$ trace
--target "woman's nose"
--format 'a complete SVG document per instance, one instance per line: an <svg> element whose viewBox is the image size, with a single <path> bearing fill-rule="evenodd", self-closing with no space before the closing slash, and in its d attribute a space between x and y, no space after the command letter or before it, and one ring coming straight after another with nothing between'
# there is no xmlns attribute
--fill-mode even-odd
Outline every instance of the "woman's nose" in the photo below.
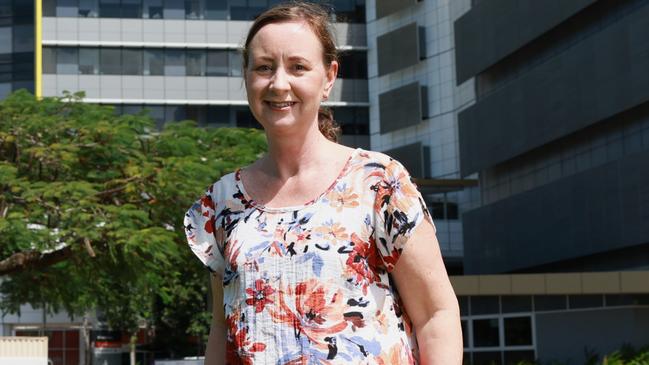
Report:
<svg viewBox="0 0 649 365"><path fill-rule="evenodd" d="M290 89L290 86L287 73L281 68L277 68L271 79L270 89L277 91L286 91Z"/></svg>

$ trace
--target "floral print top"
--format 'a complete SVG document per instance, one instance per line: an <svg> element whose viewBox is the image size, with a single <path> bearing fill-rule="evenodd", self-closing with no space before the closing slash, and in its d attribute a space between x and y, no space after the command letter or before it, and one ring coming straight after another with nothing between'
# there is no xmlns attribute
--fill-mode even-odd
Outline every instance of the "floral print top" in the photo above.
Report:
<svg viewBox="0 0 649 365"><path fill-rule="evenodd" d="M184 223L189 244L202 263L223 279L224 307L227 329L226 364L414 364L418 362L417 347L412 326L389 275L413 231L425 219L432 222L421 196L402 164L382 153L356 149L351 155L337 178L324 193L304 205L284 208L270 208L257 203L248 196L240 179L240 170L222 177L186 213Z"/></svg>

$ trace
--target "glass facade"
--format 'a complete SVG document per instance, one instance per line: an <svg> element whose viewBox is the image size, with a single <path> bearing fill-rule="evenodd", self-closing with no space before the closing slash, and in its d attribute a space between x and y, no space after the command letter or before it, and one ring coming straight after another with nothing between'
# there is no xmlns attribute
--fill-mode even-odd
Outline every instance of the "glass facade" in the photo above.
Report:
<svg viewBox="0 0 649 365"><path fill-rule="evenodd" d="M280 0L139 0L43 0L43 6L44 16L73 17L137 18L156 19L218 20L252 20L269 7L281 2ZM318 0L313 2L320 3L332 11L332 16L337 22L365 23L365 0Z"/></svg>
<svg viewBox="0 0 649 365"><path fill-rule="evenodd" d="M14 90L25 88L34 93L34 11L33 1L9 0L0 0L0 99L5 97Z"/></svg>
<svg viewBox="0 0 649 365"><path fill-rule="evenodd" d="M172 76L222 76L241 77L241 54L235 50L160 48L70 47L43 47L43 72L47 74L55 73L64 74L142 75L147 76L157 75ZM367 79L367 68L356 66L360 63L366 65L366 52L348 52L341 59L340 78L361 79ZM368 119L368 116L345 115L346 119ZM365 128L362 126L350 126L347 128Z"/></svg>

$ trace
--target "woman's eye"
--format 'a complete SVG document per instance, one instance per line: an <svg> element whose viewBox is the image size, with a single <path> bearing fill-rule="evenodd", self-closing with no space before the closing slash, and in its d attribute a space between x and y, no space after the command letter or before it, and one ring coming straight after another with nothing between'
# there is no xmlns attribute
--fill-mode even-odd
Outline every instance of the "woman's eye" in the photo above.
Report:
<svg viewBox="0 0 649 365"><path fill-rule="evenodd" d="M262 72L266 72L271 70L271 67L267 65L261 65L257 67L256 70Z"/></svg>
<svg viewBox="0 0 649 365"><path fill-rule="evenodd" d="M300 71L305 71L306 69L305 65L297 64L294 66L295 70Z"/></svg>

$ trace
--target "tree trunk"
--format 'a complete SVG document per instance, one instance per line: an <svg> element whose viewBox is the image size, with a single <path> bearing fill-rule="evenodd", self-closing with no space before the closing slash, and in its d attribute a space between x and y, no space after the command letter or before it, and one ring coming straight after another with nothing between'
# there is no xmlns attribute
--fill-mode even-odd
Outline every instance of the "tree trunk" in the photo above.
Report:
<svg viewBox="0 0 649 365"><path fill-rule="evenodd" d="M130 365L136 365L136 350L137 336L137 332L135 332L131 334L129 347L130 353Z"/></svg>

